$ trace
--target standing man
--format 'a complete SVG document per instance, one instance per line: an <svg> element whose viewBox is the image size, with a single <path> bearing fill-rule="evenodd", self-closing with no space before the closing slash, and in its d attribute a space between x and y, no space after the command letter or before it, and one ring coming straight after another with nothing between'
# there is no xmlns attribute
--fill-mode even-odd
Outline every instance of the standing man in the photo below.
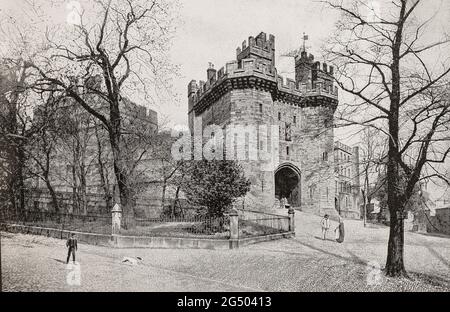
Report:
<svg viewBox="0 0 450 312"><path fill-rule="evenodd" d="M326 240L326 236L327 232L330 227L330 223L329 218L327 214L325 214L323 219L321 221L322 232L323 240Z"/></svg>
<svg viewBox="0 0 450 312"><path fill-rule="evenodd" d="M74 233L72 233L68 240L67 239L66 245L68 248L68 252L67 259L66 263L69 263L70 255L72 254L73 263L75 264L75 253L77 250L77 240Z"/></svg>
<svg viewBox="0 0 450 312"><path fill-rule="evenodd" d="M288 203L287 198L284 196L282 196L280 203L282 209L286 208L286 206Z"/></svg>

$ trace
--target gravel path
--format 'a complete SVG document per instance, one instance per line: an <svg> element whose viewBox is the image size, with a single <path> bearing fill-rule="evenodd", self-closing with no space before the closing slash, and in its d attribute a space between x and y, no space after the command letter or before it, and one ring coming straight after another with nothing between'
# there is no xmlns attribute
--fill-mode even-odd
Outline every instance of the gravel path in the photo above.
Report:
<svg viewBox="0 0 450 312"><path fill-rule="evenodd" d="M64 263L66 252L64 241L45 237L6 233L2 232L3 287L5 291L450 291L450 239L406 232L405 263L411 278L397 280L384 277L377 268L384 266L388 233L388 227L370 225L365 229L360 221L346 220L346 242L339 244L330 239L326 241L320 239L319 217L302 213L296 213L296 237L252 245L235 250L151 249L114 249L80 244L77 257L80 263L81 281L79 286L70 286L66 281L67 273L71 272ZM124 256L144 258L138 265L132 266L121 263Z"/></svg>

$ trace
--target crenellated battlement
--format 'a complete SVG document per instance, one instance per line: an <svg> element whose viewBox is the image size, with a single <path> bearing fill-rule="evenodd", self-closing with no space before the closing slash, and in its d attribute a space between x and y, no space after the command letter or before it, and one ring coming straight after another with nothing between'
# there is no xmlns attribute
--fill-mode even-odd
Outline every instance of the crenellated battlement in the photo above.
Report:
<svg viewBox="0 0 450 312"><path fill-rule="evenodd" d="M297 93L298 95L306 97L314 95L322 95L331 97L337 99L338 95L338 88L335 86L327 84L325 81L319 80L312 83L301 83L297 84L295 80L289 78L285 78L277 74L277 85L279 90L287 92Z"/></svg>
<svg viewBox="0 0 450 312"><path fill-rule="evenodd" d="M275 39L274 35L270 34L268 41L265 33L261 32L256 38L252 36L251 35L248 39L248 45L246 40L243 41L241 47L237 47L237 57L244 51L252 48L262 50L268 52L273 52L271 51L275 49Z"/></svg>
<svg viewBox="0 0 450 312"><path fill-rule="evenodd" d="M245 39L242 43L241 47L238 47L236 51L236 58L239 63L241 60L249 58L259 59L266 64L275 67L275 38L273 35L269 35L269 39L267 39L266 33L262 32L255 37L251 36L248 39L248 45Z"/></svg>
<svg viewBox="0 0 450 312"><path fill-rule="evenodd" d="M322 64L318 61L316 61L313 66L313 69L321 72L330 76L333 76L334 74L334 67L332 66L327 65L329 64L323 63Z"/></svg>
<svg viewBox="0 0 450 312"><path fill-rule="evenodd" d="M296 96L301 97L317 96L319 95L332 98L337 100L338 94L338 87L329 84L320 78L312 82L302 83L298 83L294 80L287 78L277 74L276 69L257 59L243 59L241 62L235 61L228 62L225 67L220 68L217 72L217 74L211 75L207 81L200 81L192 80L188 86L188 94L192 103L190 110L194 107L197 102L201 101L205 94L209 93L215 88L227 80L242 79L246 77L253 77L257 79L265 80L267 82L260 85L265 85L272 93L282 92L289 93Z"/></svg>
<svg viewBox="0 0 450 312"><path fill-rule="evenodd" d="M314 55L303 52L295 59L296 73L296 80L286 79L278 75L274 62L275 38L271 34L267 40L266 34L262 32L257 37L249 37L248 44L245 40L237 50L237 59L229 62L217 71L210 62L206 81L200 80L198 84L194 79L188 84L189 112L207 97L210 101L217 96L209 94L213 92L220 94L231 88L260 88L268 90L274 97L283 95L283 99L305 103L302 99L319 96L323 98L330 98L333 103L337 103L338 89L332 82L333 67L314 60ZM299 67L308 76L297 80L297 71ZM202 108L205 103L201 103Z"/></svg>
<svg viewBox="0 0 450 312"><path fill-rule="evenodd" d="M124 97L120 103L124 112L125 115L128 115L128 117L137 118L135 119L145 120L155 125L157 125L157 112L142 105L139 105Z"/></svg>
<svg viewBox="0 0 450 312"><path fill-rule="evenodd" d="M319 79L325 80L332 85L334 73L334 67L330 66L326 63L322 63L314 60L314 55L308 54L304 51L302 51L301 54L296 56L295 61L295 67L296 79L299 83L303 83L309 81L313 82Z"/></svg>

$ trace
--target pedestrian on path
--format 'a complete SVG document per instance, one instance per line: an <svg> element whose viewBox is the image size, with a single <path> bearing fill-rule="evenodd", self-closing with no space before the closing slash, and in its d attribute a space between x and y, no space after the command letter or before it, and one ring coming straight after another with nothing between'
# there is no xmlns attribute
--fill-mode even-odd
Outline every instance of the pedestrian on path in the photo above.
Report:
<svg viewBox="0 0 450 312"><path fill-rule="evenodd" d="M284 196L281 198L280 205L282 209L286 208L286 206L288 203L287 198Z"/></svg>
<svg viewBox="0 0 450 312"><path fill-rule="evenodd" d="M326 240L326 236L327 232L330 227L330 224L329 217L326 213L321 221L322 232L323 240Z"/></svg>
<svg viewBox="0 0 450 312"><path fill-rule="evenodd" d="M339 217L339 223L337 227L335 229L336 236L336 240L338 243L342 243L344 240L344 222L342 217L340 215Z"/></svg>
<svg viewBox="0 0 450 312"><path fill-rule="evenodd" d="M68 253L66 263L68 264L69 262L70 256L72 253L72 258L74 265L75 263L75 253L77 250L77 240L75 234L76 233L72 233L68 240L67 239L66 245L68 248Z"/></svg>

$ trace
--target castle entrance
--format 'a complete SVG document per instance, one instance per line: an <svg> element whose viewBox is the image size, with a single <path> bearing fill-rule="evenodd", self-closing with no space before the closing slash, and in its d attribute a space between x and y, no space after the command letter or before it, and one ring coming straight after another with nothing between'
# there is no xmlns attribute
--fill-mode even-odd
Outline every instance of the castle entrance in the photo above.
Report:
<svg viewBox="0 0 450 312"><path fill-rule="evenodd" d="M286 198L289 204L293 207L300 207L301 203L300 180L300 173L298 169L292 165L282 165L275 171L275 196L280 200L284 197Z"/></svg>

